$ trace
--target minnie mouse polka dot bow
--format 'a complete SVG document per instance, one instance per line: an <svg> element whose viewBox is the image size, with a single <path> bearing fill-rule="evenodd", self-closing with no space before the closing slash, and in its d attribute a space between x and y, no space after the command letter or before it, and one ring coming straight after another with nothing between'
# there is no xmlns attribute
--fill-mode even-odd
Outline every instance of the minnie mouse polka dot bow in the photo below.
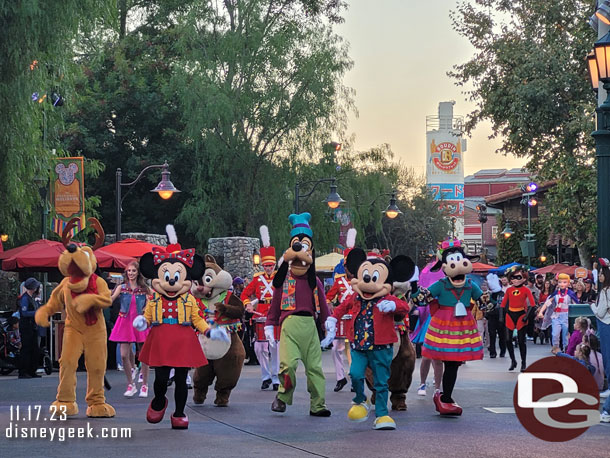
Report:
<svg viewBox="0 0 610 458"><path fill-rule="evenodd" d="M610 261L606 258L599 258L599 262L602 267L610 267Z"/></svg>
<svg viewBox="0 0 610 458"><path fill-rule="evenodd" d="M191 267L193 266L193 260L195 252L193 248L170 253L167 252L158 248L152 248L154 265L158 265L162 263L171 259L176 259Z"/></svg>

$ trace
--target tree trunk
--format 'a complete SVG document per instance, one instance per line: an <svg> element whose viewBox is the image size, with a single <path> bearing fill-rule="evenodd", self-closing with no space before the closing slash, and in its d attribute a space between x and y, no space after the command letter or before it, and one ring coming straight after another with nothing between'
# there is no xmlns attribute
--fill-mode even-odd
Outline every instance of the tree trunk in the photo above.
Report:
<svg viewBox="0 0 610 458"><path fill-rule="evenodd" d="M592 257L591 259L592 253L590 249L588 249L584 244L581 246L577 246L580 260L581 266L585 267L590 270L592 269Z"/></svg>
<svg viewBox="0 0 610 458"><path fill-rule="evenodd" d="M121 40L125 37L126 31L127 6L127 0L119 0L119 16L120 22L119 39Z"/></svg>

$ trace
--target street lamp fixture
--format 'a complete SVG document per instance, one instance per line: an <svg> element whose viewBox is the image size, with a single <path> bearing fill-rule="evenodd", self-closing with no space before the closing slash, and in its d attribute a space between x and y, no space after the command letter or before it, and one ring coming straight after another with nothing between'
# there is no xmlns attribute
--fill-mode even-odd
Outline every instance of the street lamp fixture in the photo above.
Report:
<svg viewBox="0 0 610 458"><path fill-rule="evenodd" d="M603 257L610 257L610 199L608 195L610 191L610 181L608 177L610 173L610 56L610 32L594 43L594 52L596 65L589 65L590 77L593 86L596 79L603 84L603 88L608 96L604 102L596 108L597 128L592 134L595 140L596 148L597 190L598 199L597 204L597 255ZM609 23L603 19L608 19L610 10L610 1L605 0L596 13L597 17L602 21ZM597 74L593 71L597 68Z"/></svg>
<svg viewBox="0 0 610 458"><path fill-rule="evenodd" d="M599 87L599 72L597 67L597 63L594 52L592 52L587 55L587 63L589 78L592 90L597 92Z"/></svg>
<svg viewBox="0 0 610 458"><path fill-rule="evenodd" d="M169 167L166 161L162 167L162 178L158 185L150 192L157 192L162 199L166 200L170 198L176 192L182 192L175 188L169 177L170 177Z"/></svg>
<svg viewBox="0 0 610 458"><path fill-rule="evenodd" d="M605 24L610 26L610 1L608 0L604 0L598 7L598 8L595 13L595 17L597 18Z"/></svg>
<svg viewBox="0 0 610 458"><path fill-rule="evenodd" d="M340 204L345 202L339 195L337 192L337 186L334 181L333 181L330 187L330 192L327 198L323 201L327 204L329 208L334 209L338 208Z"/></svg>
<svg viewBox="0 0 610 458"><path fill-rule="evenodd" d="M334 209L338 208L341 203L345 203L345 200L342 199L337 192L336 178L324 178L324 179L300 182L295 182L295 196L294 205L295 213L299 214L299 204L301 199L305 199L312 195L315 190L320 183L331 182L329 196L323 201L327 204L329 208ZM306 184L312 184L314 185L310 192L304 195L300 195L300 186Z"/></svg>
<svg viewBox="0 0 610 458"><path fill-rule="evenodd" d="M8 241L9 237L9 235L4 233L0 235L0 241L2 241L4 243Z"/></svg>
<svg viewBox="0 0 610 458"><path fill-rule="evenodd" d="M507 221L505 225L505 227L501 234L503 235L505 239L509 239L514 233L511 228L510 225L509 221Z"/></svg>
<svg viewBox="0 0 610 458"><path fill-rule="evenodd" d="M542 254L541 254L539 258L539 259L542 263L546 262L547 258L546 255Z"/></svg>
<svg viewBox="0 0 610 458"><path fill-rule="evenodd" d="M151 165L146 167L142 170L134 181L127 183L122 183L122 172L121 168L117 168L116 173L116 241L121 241L121 225L122 203L127 194L131 189L126 192L124 196L121 195L122 192L121 187L130 187L138 183L147 171L151 169L162 169L162 178L158 185L149 192L157 192L161 198L165 200L169 199L175 193L182 192L176 188L170 180L169 166L166 160L163 165Z"/></svg>
<svg viewBox="0 0 610 458"><path fill-rule="evenodd" d="M395 189L391 194L391 196L389 204L384 213L389 219L393 219L396 218L399 214L403 214L399 208L396 203L397 200L396 195L397 191Z"/></svg>
<svg viewBox="0 0 610 458"><path fill-rule="evenodd" d="M260 254L256 251L254 251L253 256L253 264L258 266L259 264L260 266L261 259Z"/></svg>

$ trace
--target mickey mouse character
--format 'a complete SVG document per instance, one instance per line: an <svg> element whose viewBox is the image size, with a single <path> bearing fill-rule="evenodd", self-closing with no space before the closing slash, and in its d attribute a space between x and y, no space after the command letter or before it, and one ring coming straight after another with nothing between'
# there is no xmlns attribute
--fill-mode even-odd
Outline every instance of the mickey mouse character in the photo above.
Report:
<svg viewBox="0 0 610 458"><path fill-rule="evenodd" d="M284 412L287 404L291 405L296 384L296 371L299 359L304 363L306 373L308 390L310 394L310 416L327 417L331 415L325 404L325 379L321 364L321 349L314 317L319 315L322 322L329 316L323 285L315 273L313 235L309 222L311 217L310 213L290 214L289 219L292 224L290 246L283 255L283 262L273 280L274 291L264 330L270 346L275 345L274 326L281 325L280 368L279 376L280 384L277 395L271 407L274 412Z"/></svg>
<svg viewBox="0 0 610 458"><path fill-rule="evenodd" d="M514 370L517 365L513 344L513 331L517 329L517 337L521 358L521 372L525 371L526 367L526 337L529 309L536 306L535 300L530 290L526 285L528 274L527 266L519 265L510 268L507 272L507 276L511 285L506 291L501 304L501 313L505 318L505 323L507 332L505 336L507 348L511 359L510 371Z"/></svg>
<svg viewBox="0 0 610 458"><path fill-rule="evenodd" d="M141 361L155 368L154 397L147 411L146 420L151 423L159 423L163 418L168 402L165 396L171 368L175 368L175 411L171 418L172 429L188 429L188 418L184 412L188 392L186 379L189 368L207 365L207 360L192 326L212 339L231 341L223 328L210 328L206 322L199 314L199 308L195 299L190 293L193 278L202 278L205 268L204 260L191 249L182 250L178 243L172 226L167 226L170 242L165 250L154 248L152 253L147 253L140 259L140 269L143 276L152 280L152 288L156 291L147 303L143 314L134 319L133 325L138 331L142 331L152 324L152 329L145 342L140 355Z"/></svg>
<svg viewBox="0 0 610 458"><path fill-rule="evenodd" d="M327 335L321 345L331 342L335 338L337 320L348 314L352 315L353 334L349 335L352 351L352 362L350 368L350 376L357 395L353 399L354 404L348 412L348 419L357 422L365 421L369 416L370 405L364 393L365 372L367 365L372 369L376 393L374 430L389 430L397 428L395 422L388 414L387 404L388 400L388 382L393 355L393 346L398 340L395 328L395 315L407 315L409 305L391 294L394 281L407 282L413 275L416 266L408 256L398 255L389 263L381 258L369 258L361 248L355 248L348 254L346 266L349 271L357 273L351 284L356 293L340 304L326 321Z"/></svg>
<svg viewBox="0 0 610 458"><path fill-rule="evenodd" d="M442 386L443 392L436 392L433 398L437 411L442 415L461 415L462 409L451 397L457 377L458 369L462 362L470 360L478 360L483 358L483 343L470 309L471 299L478 300L484 292L477 285L465 276L473 270L472 262L479 259L479 255L469 255L465 253L459 239L450 239L442 242L441 246L437 253L437 262L430 270L435 271L442 269L446 276L428 287L429 294L438 301L439 307L433 314L426 333L422 349L422 357L443 361L444 367Z"/></svg>

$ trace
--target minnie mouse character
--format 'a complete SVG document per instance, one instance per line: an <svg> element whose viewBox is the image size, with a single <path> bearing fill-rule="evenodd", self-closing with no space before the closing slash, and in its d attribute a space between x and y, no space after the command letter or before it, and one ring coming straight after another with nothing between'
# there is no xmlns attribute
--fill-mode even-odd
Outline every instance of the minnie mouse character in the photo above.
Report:
<svg viewBox="0 0 610 458"><path fill-rule="evenodd" d="M190 293L193 278L202 278L205 268L204 260L191 249L182 250L178 243L172 225L167 225L167 230L170 243L165 250L154 248L152 253L147 253L140 259L140 269L143 276L152 280L152 288L156 291L148 301L143 315L134 318L133 325L138 331L142 331L152 324L152 329L145 342L139 360L155 368L154 397L148 409L146 417L148 422L157 423L162 420L169 401L165 396L171 369L175 368L175 411L171 418L172 429L188 429L188 418L184 412L188 392L186 379L189 368L206 365L207 361L192 326L212 339L230 341L229 337L223 328L210 328L206 322L199 314L199 308L195 299Z"/></svg>
<svg viewBox="0 0 610 458"><path fill-rule="evenodd" d="M507 276L511 285L506 291L501 304L501 316L505 316L505 323L507 332L505 336L507 348L511 359L510 371L514 370L517 366L517 362L515 358L513 342L513 331L517 329L518 342L521 358L521 372L525 371L526 367L526 334L529 312L530 308L536 306L535 300L530 290L526 285L528 274L527 267L519 265L511 267L507 271Z"/></svg>
<svg viewBox="0 0 610 458"><path fill-rule="evenodd" d="M435 271L442 269L446 276L428 287L429 294L438 301L439 306L434 312L426 333L422 349L422 356L435 360L444 361L444 370L442 384L443 392L436 392L433 398L437 411L442 415L461 415L462 409L451 397L457 377L458 369L462 362L472 360L479 360L483 358L483 344L475 321L470 310L472 299L477 300L484 294L477 284L465 277L473 268L471 261L479 260L479 255L466 255L459 239L450 239L442 242L441 246L437 253L437 262L430 270Z"/></svg>
<svg viewBox="0 0 610 458"><path fill-rule="evenodd" d="M357 422L365 421L369 416L370 404L364 393L365 370L368 366L372 369L376 393L374 430L395 429L396 425L394 421L388 414L387 404L388 400L388 384L393 356L393 346L398 340L395 328L395 315L401 315L402 319L409 311L408 304L391 294L395 282L407 282L413 275L415 266L412 260L406 256L397 256L390 262L378 257L369 259L361 248L353 248L347 257L346 268L351 272L355 272L356 276L350 282L355 293L340 304L326 321L327 336L322 342L322 346L327 345L335 338L337 321L347 314L352 314L352 332L349 336L352 350L352 360L350 368L350 375L356 394L353 400L354 404L348 412L348 419Z"/></svg>

